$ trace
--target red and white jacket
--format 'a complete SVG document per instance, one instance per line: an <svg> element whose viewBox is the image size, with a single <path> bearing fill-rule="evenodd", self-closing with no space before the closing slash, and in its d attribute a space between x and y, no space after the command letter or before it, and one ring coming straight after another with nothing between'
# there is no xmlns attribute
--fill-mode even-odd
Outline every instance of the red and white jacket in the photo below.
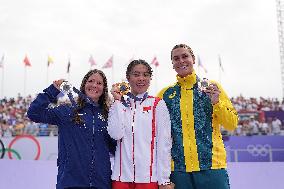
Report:
<svg viewBox="0 0 284 189"><path fill-rule="evenodd" d="M145 100L133 102L135 101L130 98L130 106L126 107L119 101L115 101L113 105L111 106L108 119L108 132L111 137L117 140L117 145L114 160L114 165L112 175L112 180L124 182L147 183L154 182L158 182L159 185L164 184L170 181L171 163L171 145L172 147L170 116L166 105L164 101L154 97L148 96ZM136 97L143 97L142 93Z"/></svg>

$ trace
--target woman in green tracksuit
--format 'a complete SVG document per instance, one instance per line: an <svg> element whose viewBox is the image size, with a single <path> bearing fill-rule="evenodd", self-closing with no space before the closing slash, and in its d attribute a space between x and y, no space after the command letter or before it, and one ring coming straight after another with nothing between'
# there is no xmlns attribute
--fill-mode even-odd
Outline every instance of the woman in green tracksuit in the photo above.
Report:
<svg viewBox="0 0 284 189"><path fill-rule="evenodd" d="M204 83L196 74L193 67L195 61L195 57L191 48L184 44L179 44L174 47L171 52L171 56L173 67L177 74L177 82L174 84L163 89L158 96L165 101L170 113L173 143L172 150L172 167L171 180L175 185L175 189L226 189L230 188L228 175L226 169L226 153L220 130L221 125L228 130L233 130L237 127L238 119L238 115L226 93L218 83L213 81L208 81L206 86L200 85Z"/></svg>

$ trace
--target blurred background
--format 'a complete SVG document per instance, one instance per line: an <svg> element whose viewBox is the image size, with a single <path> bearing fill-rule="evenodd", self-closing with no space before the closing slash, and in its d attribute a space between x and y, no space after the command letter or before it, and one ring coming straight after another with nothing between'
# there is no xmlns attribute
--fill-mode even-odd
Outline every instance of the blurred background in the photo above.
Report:
<svg viewBox="0 0 284 189"><path fill-rule="evenodd" d="M194 68L201 78L205 77L220 82L239 114L240 121L237 129L232 132L222 130L223 138L227 152L228 169L230 176L232 189L243 188L284 188L284 183L280 176L284 169L284 32L284 0L200 0L182 0L172 1L168 0L142 1L129 0L119 1L77 0L45 1L28 0L20 1L12 0L8 1L0 0L0 145L0 188L17 188L24 183L25 188L55 188L56 178L57 141L58 131L57 126L33 123L26 116L26 112L32 100L56 79L64 78L78 88L84 75L91 69L102 69L107 76L109 87L114 83L124 81L126 68L129 62L134 59L144 59L151 65L154 72L149 93L154 95L163 88L174 83L176 79L170 58L170 52L174 45L184 43L191 46L196 56ZM60 102L68 100L64 97Z"/></svg>

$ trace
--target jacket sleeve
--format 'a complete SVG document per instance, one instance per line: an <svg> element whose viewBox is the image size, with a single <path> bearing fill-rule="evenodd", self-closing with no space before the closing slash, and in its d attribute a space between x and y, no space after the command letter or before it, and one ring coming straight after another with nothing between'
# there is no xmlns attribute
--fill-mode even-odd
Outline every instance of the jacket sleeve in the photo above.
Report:
<svg viewBox="0 0 284 189"><path fill-rule="evenodd" d="M33 121L39 123L45 123L57 125L58 121L58 116L56 112L56 109L50 108L48 108L49 104L57 101L57 99L56 97L60 92L57 88L52 85L54 84L52 84L36 97L34 101L31 103L27 113L28 118Z"/></svg>
<svg viewBox="0 0 284 189"><path fill-rule="evenodd" d="M170 182L171 164L171 149L172 145L171 132L171 127L170 116L166 105L164 101L165 100L160 100L156 108L156 123L157 133L156 139L157 147L157 177L158 183L159 185L164 184L168 182Z"/></svg>
<svg viewBox="0 0 284 189"><path fill-rule="evenodd" d="M123 115L123 108L125 108L123 104L119 101L115 101L112 105L109 111L108 120L108 125L107 129L110 136L111 137L116 140L122 139L125 134L125 119Z"/></svg>
<svg viewBox="0 0 284 189"><path fill-rule="evenodd" d="M231 131L235 129L237 129L236 128L238 124L238 114L224 90L222 88L220 84L216 83L218 87L221 92L219 97L219 101L217 104L213 105L213 119L215 119L219 125L221 125L226 129Z"/></svg>
<svg viewBox="0 0 284 189"><path fill-rule="evenodd" d="M107 134L108 145L109 147L109 152L113 155L115 155L115 153L117 142L115 139L111 138L109 134Z"/></svg>

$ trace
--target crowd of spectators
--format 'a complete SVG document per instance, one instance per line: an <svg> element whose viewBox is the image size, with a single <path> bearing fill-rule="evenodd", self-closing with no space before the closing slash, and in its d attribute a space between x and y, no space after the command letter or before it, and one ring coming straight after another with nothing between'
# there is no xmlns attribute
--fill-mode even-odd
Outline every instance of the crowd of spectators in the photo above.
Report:
<svg viewBox="0 0 284 189"><path fill-rule="evenodd" d="M232 102L237 111L245 110L250 111L284 111L284 100L280 101L276 98L261 98L263 97L257 98L244 98L241 94L240 96L232 98L231 99Z"/></svg>
<svg viewBox="0 0 284 189"><path fill-rule="evenodd" d="M30 104L33 99L32 96L23 97L19 94L16 98L6 98L0 99L0 137L9 137L19 135L27 134L37 136L58 136L58 131L56 126L31 122L26 116L27 110ZM284 135L284 128L282 123L284 120L280 120L276 117L269 117L265 120L266 119L260 119L256 116L252 116L240 120L238 127L235 131L231 132L223 131L223 135L236 135L240 136L263 135ZM239 113L246 111L253 111L257 112L264 111L284 111L284 102L274 98L246 98L239 96L231 99L233 104Z"/></svg>
<svg viewBox="0 0 284 189"><path fill-rule="evenodd" d="M261 120L261 121L252 116L247 120L241 121L240 121L236 130L229 132L224 130L222 131L223 135L227 135L244 136L263 135L284 135L284 129L282 124L280 120L276 117L270 118L266 121Z"/></svg>
<svg viewBox="0 0 284 189"><path fill-rule="evenodd" d="M284 135L284 120L281 120L275 116L271 117L261 117L261 112L268 112L273 111L284 112L284 100L280 101L276 98L245 98L241 95L231 99L234 106L239 113L239 117L240 119L239 124L236 130L232 132L228 132L224 131L225 134L232 135L244 136L259 135ZM242 114L246 114L248 112L253 112L255 113L245 118L241 117Z"/></svg>
<svg viewBox="0 0 284 189"><path fill-rule="evenodd" d="M37 123L35 123L29 120L26 115L27 110L30 104L33 99L30 95L24 98L19 94L16 98L6 98L0 99L0 137L8 137L25 134L37 136L57 136L57 130L56 126L52 125L43 124Z"/></svg>

